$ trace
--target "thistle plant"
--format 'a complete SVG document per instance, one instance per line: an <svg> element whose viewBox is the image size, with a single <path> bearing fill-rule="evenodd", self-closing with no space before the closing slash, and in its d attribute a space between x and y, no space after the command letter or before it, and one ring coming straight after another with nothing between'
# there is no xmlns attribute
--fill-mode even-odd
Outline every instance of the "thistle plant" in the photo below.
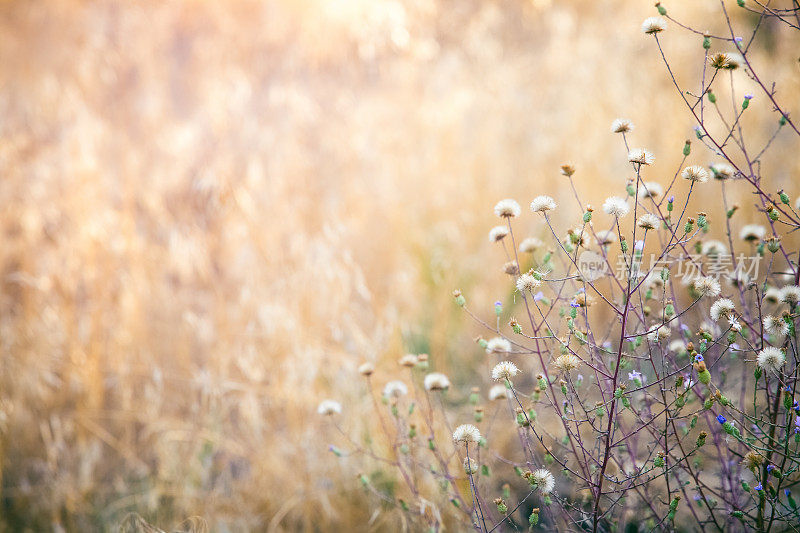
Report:
<svg viewBox="0 0 800 533"><path fill-rule="evenodd" d="M476 375L470 393L455 391L446 375L432 372L437 358L410 354L399 361L408 371L401 381L390 381L378 398L370 373L363 371L387 445L380 454L375 446L358 443L335 423L348 447L336 455L360 454L393 469L404 488L388 492L365 473L358 477L375 501L398 509L417 526L437 532L451 522L486 532L540 527L551 530L617 531L625 524L636 530L781 531L795 529L800 520L795 494L800 483L800 419L797 327L800 298L797 231L800 226L799 202L763 174L777 139L797 148L800 132L781 101L780 86L764 80L751 55L752 44L768 24L800 29L800 9L796 3L784 8L741 0L734 6L746 16L733 16L730 5L720 1L718 11L724 33L712 34L672 17L664 3L642 25L688 113L680 119L695 127L696 139L676 142L678 164L666 178L651 172L657 155L638 145L632 120L614 119L610 134L619 136L619 152L610 156L628 165L628 175L607 198L585 198L580 191L581 171L565 164L553 189L532 191L528 210L511 198L493 206L500 223L488 232L503 259L508 291L502 301L473 303L460 289L453 292L454 303L482 329L475 342L486 355L482 375ZM697 80L677 80L663 45L673 32L698 41ZM774 123L773 134L755 147L747 127L753 114ZM338 403L322 403L319 413L339 417ZM482 408L483 386L494 409ZM741 36L734 22L740 18L748 30ZM745 198L751 205L733 204L732 198ZM603 206L598 214L589 202Z"/></svg>

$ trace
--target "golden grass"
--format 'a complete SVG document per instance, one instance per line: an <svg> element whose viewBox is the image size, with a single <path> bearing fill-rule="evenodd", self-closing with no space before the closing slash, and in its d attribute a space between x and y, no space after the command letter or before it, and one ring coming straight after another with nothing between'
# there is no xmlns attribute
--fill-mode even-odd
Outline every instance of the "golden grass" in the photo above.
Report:
<svg viewBox="0 0 800 533"><path fill-rule="evenodd" d="M621 191L627 176L623 150L607 128L617 115L636 122L635 142L660 156L651 177L666 184L692 125L679 106L652 43L637 28L653 7L635 1L619 2L613 10L598 2L389 1L383 0L233 2L64 2L4 2L0 7L0 136L2 265L0 416L3 530L65 528L73 531L114 527L132 510L165 531L192 515L202 516L213 530L362 529L373 514L357 487L358 460L336 462L326 446L340 438L314 414L318 400L329 395L345 403L347 430L356 434L375 425L355 370L364 359L379 362L376 388L398 372L394 359L406 351L425 351L463 392L475 383L473 371L482 358L469 339L477 332L453 307L449 291L460 286L476 304L488 306L507 289L498 271L504 260L486 239L496 199L549 193L568 206L570 197L556 170L566 159L575 162L583 192L598 206L612 187ZM798 68L785 59L799 44L775 28L761 59L785 92L798 85ZM699 67L700 40L676 30L663 38L681 77L695 76ZM775 188L795 186L798 159L788 153L768 166ZM674 14L701 20L713 13L711 7L685 7ZM400 517L388 512L373 519L372 528L398 527ZM764 111L753 135L767 137L775 121ZM524 231L544 234L528 216ZM789 138L778 137L776 151L791 145ZM696 142L696 162L708 162Z"/></svg>

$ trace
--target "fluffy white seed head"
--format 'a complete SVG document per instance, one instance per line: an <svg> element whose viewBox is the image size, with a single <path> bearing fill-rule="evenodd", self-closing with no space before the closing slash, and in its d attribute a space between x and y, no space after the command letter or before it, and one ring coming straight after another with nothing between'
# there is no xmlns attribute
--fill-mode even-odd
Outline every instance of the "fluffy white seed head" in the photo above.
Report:
<svg viewBox="0 0 800 533"><path fill-rule="evenodd" d="M550 494L555 487L555 479L552 473L546 469L539 469L531 473L529 480L530 480L531 484L543 494Z"/></svg>
<svg viewBox="0 0 800 533"><path fill-rule="evenodd" d="M368 376L374 373L375 367L373 363L369 362L365 362L358 367L358 371L361 375Z"/></svg>
<svg viewBox="0 0 800 533"><path fill-rule="evenodd" d="M702 243L701 252L703 255L712 257L727 253L727 245L717 240L709 240Z"/></svg>
<svg viewBox="0 0 800 533"><path fill-rule="evenodd" d="M794 285L787 285L780 289L780 301L787 304L793 306L797 305L800 300L800 286Z"/></svg>
<svg viewBox="0 0 800 533"><path fill-rule="evenodd" d="M543 246L545 245L540 239L533 237L528 237L521 242L519 246L519 251L522 253L532 253Z"/></svg>
<svg viewBox="0 0 800 533"><path fill-rule="evenodd" d="M729 70L734 70L740 68L744 63L744 59L741 54L730 52L724 54L726 57L725 63L726 62L725 68Z"/></svg>
<svg viewBox="0 0 800 533"><path fill-rule="evenodd" d="M707 181L709 177L707 170L703 167L698 165L688 166L689 167L684 168L681 174L682 178L692 182L703 183Z"/></svg>
<svg viewBox="0 0 800 533"><path fill-rule="evenodd" d="M701 296L716 297L721 293L721 287L718 281L714 277L708 276L703 276L694 280L693 285L694 288Z"/></svg>
<svg viewBox="0 0 800 533"><path fill-rule="evenodd" d="M775 347L766 347L759 352L757 356L757 363L759 367L765 371L773 373L777 373L785 363L785 353L781 350Z"/></svg>
<svg viewBox="0 0 800 533"><path fill-rule="evenodd" d="M726 298L722 298L713 303L710 309L710 316L716 323L722 318L728 318L734 310L735 306L732 300Z"/></svg>
<svg viewBox="0 0 800 533"><path fill-rule="evenodd" d="M519 291L524 293L532 291L542 285L542 282L531 274L526 273L519 276L516 282L516 286Z"/></svg>
<svg viewBox="0 0 800 533"><path fill-rule="evenodd" d="M783 319L770 315L766 315L763 319L764 330L769 334L779 336L787 336L790 331L789 325Z"/></svg>
<svg viewBox="0 0 800 533"><path fill-rule="evenodd" d="M624 133L631 132L634 128L634 124L630 120L622 118L617 118L612 122L611 129L612 133Z"/></svg>
<svg viewBox="0 0 800 533"><path fill-rule="evenodd" d="M476 443L480 441L481 437L479 429L475 426L471 424L463 424L456 428L453 434L453 440L457 443Z"/></svg>
<svg viewBox="0 0 800 533"><path fill-rule="evenodd" d="M677 339L672 341L668 345L668 349L669 351L677 354L682 353L687 351L686 343L683 340Z"/></svg>
<svg viewBox="0 0 800 533"><path fill-rule="evenodd" d="M319 405L317 409L318 414L325 416L337 414L340 414L342 410L342 407L340 403L333 400L323 400Z"/></svg>
<svg viewBox="0 0 800 533"><path fill-rule="evenodd" d="M639 217L637 221L637 225L641 228L648 230L656 229L659 225L660 220L655 214L647 213Z"/></svg>
<svg viewBox="0 0 800 533"><path fill-rule="evenodd" d="M659 183L655 182L644 182L639 189L638 195L640 199L652 198L655 199L663 195L664 189Z"/></svg>
<svg viewBox="0 0 800 533"><path fill-rule="evenodd" d="M507 226L495 226L489 231L488 238L490 242L498 242L502 240L509 234L509 230Z"/></svg>
<svg viewBox="0 0 800 533"><path fill-rule="evenodd" d="M765 292L764 296L765 300L771 303L778 303L781 299L781 292L779 288L775 287L769 287Z"/></svg>
<svg viewBox="0 0 800 533"><path fill-rule="evenodd" d="M493 369L491 374L493 379L496 381L505 380L509 380L518 374L519 370L515 364L509 361L504 361L497 364Z"/></svg>
<svg viewBox="0 0 800 533"><path fill-rule="evenodd" d="M659 16L652 16L654 17L649 17L644 20L641 27L642 31L646 34L656 34L660 32L665 30L667 26L667 21L663 18Z"/></svg>
<svg viewBox="0 0 800 533"><path fill-rule="evenodd" d="M488 393L489 400L493 401L497 400L504 399L511 397L511 393L504 384L498 384L491 387Z"/></svg>
<svg viewBox="0 0 800 533"><path fill-rule="evenodd" d="M507 339L500 337L494 337L487 342L486 353L490 354L495 353L506 353L510 352L512 348L510 343Z"/></svg>
<svg viewBox="0 0 800 533"><path fill-rule="evenodd" d="M659 343L669 338L671 334L671 330L669 327L662 325L651 331L648 335L649 340L654 343Z"/></svg>
<svg viewBox="0 0 800 533"><path fill-rule="evenodd" d="M766 234L766 228L763 226L755 224L748 224L743 227L740 231L740 237L742 240L750 242L763 240Z"/></svg>
<svg viewBox="0 0 800 533"><path fill-rule="evenodd" d="M424 381L424 388L429 391L444 390L448 389L450 386L450 382L448 378L445 374L439 373L430 373L425 376Z"/></svg>
<svg viewBox="0 0 800 533"><path fill-rule="evenodd" d="M630 207L626 200L620 197L613 196L606 199L602 207L604 212L617 218L622 218L628 214L630 210Z"/></svg>
<svg viewBox="0 0 800 533"><path fill-rule="evenodd" d="M397 398L405 395L408 393L408 389L406 385L402 381L398 381L394 380L396 381L391 381L386 384L383 390L383 395L388 398L392 397Z"/></svg>
<svg viewBox="0 0 800 533"><path fill-rule="evenodd" d="M629 151L628 158L629 162L638 164L643 165L650 165L654 163L655 157L652 153L645 149L641 148L635 148Z"/></svg>
<svg viewBox="0 0 800 533"><path fill-rule="evenodd" d="M407 354L402 357L398 361L401 366L410 367L414 367L419 363L419 359L418 355L414 354Z"/></svg>
<svg viewBox="0 0 800 533"><path fill-rule="evenodd" d="M715 179L721 180L725 180L730 179L734 177L736 172L734 167L727 163L719 162L721 163L715 163L711 165L711 169Z"/></svg>
<svg viewBox="0 0 800 533"><path fill-rule="evenodd" d="M520 215L521 209L519 205L515 200L511 199L505 199L500 201L495 205L494 210L495 214L499 217L504 218L514 218Z"/></svg>
<svg viewBox="0 0 800 533"><path fill-rule="evenodd" d="M567 353L559 356L555 361L555 367L560 371L569 372L574 369L578 367L580 363L580 359L573 354Z"/></svg>
<svg viewBox="0 0 800 533"><path fill-rule="evenodd" d="M530 205L531 212L539 212L543 213L550 210L554 210L557 206L554 200L549 196L541 195L534 198Z"/></svg>
<svg viewBox="0 0 800 533"><path fill-rule="evenodd" d="M596 236L598 244L602 246L612 244L617 241L617 236L615 232L611 230L601 230L596 232Z"/></svg>

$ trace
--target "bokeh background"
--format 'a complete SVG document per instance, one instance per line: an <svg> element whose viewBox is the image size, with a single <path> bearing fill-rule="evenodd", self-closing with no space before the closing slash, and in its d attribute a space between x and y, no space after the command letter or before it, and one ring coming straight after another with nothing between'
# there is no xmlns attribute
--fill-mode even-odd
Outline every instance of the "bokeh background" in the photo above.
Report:
<svg viewBox="0 0 800 533"><path fill-rule="evenodd" d="M397 517L377 518L357 485L358 462L336 459L327 449L340 438L315 412L319 399L333 397L345 404L343 427L357 434L373 423L357 364L376 362L376 387L398 374L397 358L407 351L430 353L433 367L450 374L456 399L471 388L482 353L471 340L480 330L455 310L450 292L457 287L486 310L510 289L500 270L505 258L486 238L496 200L512 196L525 205L537 194L550 194L563 204L564 229L579 213L557 168L570 160L583 197L599 206L609 193L622 193L629 170L620 138L608 132L611 121L621 115L636 122L633 144L651 149L658 157L647 178L668 184L693 125L671 85L652 39L640 34L641 20L656 13L650 1L458 0L78 1L0 2L0 383L0 460L2 464L0 531L85 531L111 528L132 511L165 530L196 514L217 531L344 530L398 526ZM798 111L798 36L768 22L754 52L790 110ZM695 84L703 65L701 38L672 26L661 38L679 80ZM774 155L762 168L773 184L797 196L797 142L787 133L777 137ZM700 28L723 32L717 1L666 4L672 14ZM777 119L759 94L745 126L756 141L771 136ZM543 237L536 218L522 216L520 232ZM695 141L692 162L706 164L716 160ZM753 23L740 13L734 21L744 27Z"/></svg>

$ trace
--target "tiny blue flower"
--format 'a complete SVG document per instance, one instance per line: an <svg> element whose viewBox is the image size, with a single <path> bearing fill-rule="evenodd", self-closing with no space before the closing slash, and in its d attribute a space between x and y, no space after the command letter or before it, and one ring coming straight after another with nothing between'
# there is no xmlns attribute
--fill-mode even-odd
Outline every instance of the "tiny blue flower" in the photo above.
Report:
<svg viewBox="0 0 800 533"><path fill-rule="evenodd" d="M754 95L751 93L746 93L744 96L745 99L750 100L754 98Z"/></svg>
<svg viewBox="0 0 800 533"><path fill-rule="evenodd" d="M542 291L538 291L534 296L534 301L540 301L543 297L544 299L544 295Z"/></svg>
<svg viewBox="0 0 800 533"><path fill-rule="evenodd" d="M767 472L770 472L775 468L774 465L769 464L771 465L767 465Z"/></svg>
<svg viewBox="0 0 800 533"><path fill-rule="evenodd" d="M756 491L762 491L763 489L762 485L760 482L758 485L754 487Z"/></svg>
<svg viewBox="0 0 800 533"><path fill-rule="evenodd" d="M724 424L727 420L723 415L717 415L716 419L720 424Z"/></svg>
<svg viewBox="0 0 800 533"><path fill-rule="evenodd" d="M700 362L705 360L701 354L697 354L695 357L695 362Z"/></svg>
<svg viewBox="0 0 800 533"><path fill-rule="evenodd" d="M570 303L570 307L577 308L581 306L575 301L574 301Z"/></svg>
<svg viewBox="0 0 800 533"><path fill-rule="evenodd" d="M674 195L671 195L668 200L669 203L673 203L675 199Z"/></svg>

